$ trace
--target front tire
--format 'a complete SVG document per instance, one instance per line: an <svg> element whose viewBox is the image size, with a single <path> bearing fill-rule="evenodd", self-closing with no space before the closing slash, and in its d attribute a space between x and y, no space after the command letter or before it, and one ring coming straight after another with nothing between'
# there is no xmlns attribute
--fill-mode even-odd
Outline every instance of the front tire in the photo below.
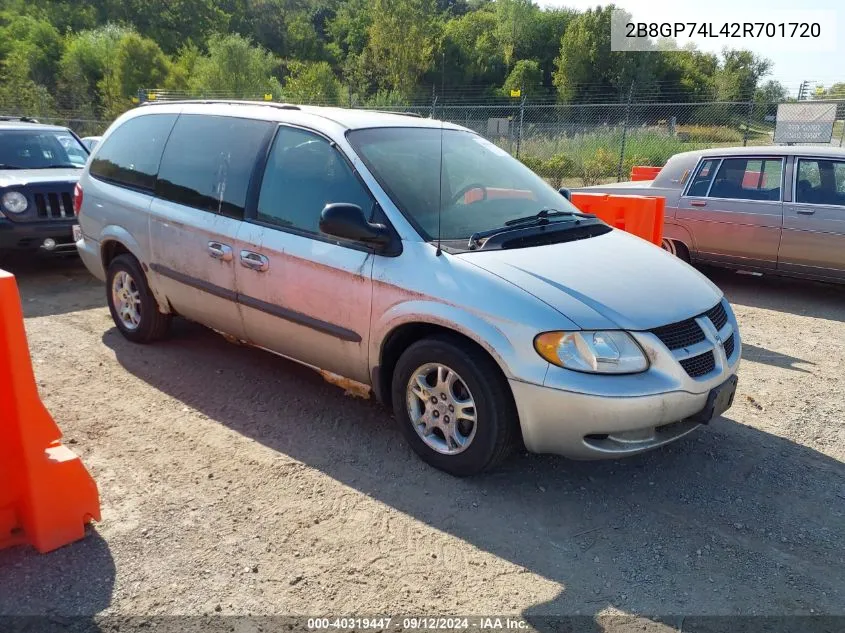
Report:
<svg viewBox="0 0 845 633"><path fill-rule="evenodd" d="M415 452L428 464L456 476L469 476L491 469L501 462L513 447L518 426L517 416L509 386L496 363L481 351L456 338L443 336L424 339L413 344L402 354L394 370L392 384L392 400L396 419L403 434Z"/></svg>
<svg viewBox="0 0 845 633"><path fill-rule="evenodd" d="M171 315L161 313L158 305L149 288L146 277L136 259L127 253L114 258L108 266L107 277L107 301L111 315L118 329L125 338L136 343L148 343L161 339L166 335L171 319Z"/></svg>

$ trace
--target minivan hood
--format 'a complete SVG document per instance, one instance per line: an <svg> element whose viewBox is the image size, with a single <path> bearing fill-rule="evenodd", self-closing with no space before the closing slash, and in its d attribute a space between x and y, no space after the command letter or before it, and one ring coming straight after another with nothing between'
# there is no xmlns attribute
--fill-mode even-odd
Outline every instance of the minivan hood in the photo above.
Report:
<svg viewBox="0 0 845 633"><path fill-rule="evenodd" d="M17 170L0 170L0 188L19 187L35 184L71 183L72 184L76 183L84 169L78 168L59 168L57 169L39 169Z"/></svg>
<svg viewBox="0 0 845 633"><path fill-rule="evenodd" d="M457 256L518 286L560 312L583 329L611 329L644 330L681 321L709 310L721 299L723 293L702 274L676 257L646 241L619 230L614 230L601 236L575 241L529 248L468 252Z"/></svg>

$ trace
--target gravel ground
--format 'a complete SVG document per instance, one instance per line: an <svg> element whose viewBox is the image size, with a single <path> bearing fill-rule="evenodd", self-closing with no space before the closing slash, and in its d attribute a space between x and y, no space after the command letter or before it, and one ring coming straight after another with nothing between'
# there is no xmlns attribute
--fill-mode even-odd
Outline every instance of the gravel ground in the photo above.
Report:
<svg viewBox="0 0 845 633"><path fill-rule="evenodd" d="M105 305L103 287L72 259L17 267L34 367L44 402L96 479L102 496L103 518L85 540L43 557L24 547L0 551L0 614L90 615L265 614L552 615L724 615L845 614L845 382L845 288L706 270L735 306L745 342L737 401L722 419L665 449L616 462L580 463L549 456L516 455L493 474L460 481L425 466L406 447L387 412L373 402L350 398L309 370L258 350L234 345L198 325L178 321L170 340L150 346L134 346L116 333Z"/></svg>

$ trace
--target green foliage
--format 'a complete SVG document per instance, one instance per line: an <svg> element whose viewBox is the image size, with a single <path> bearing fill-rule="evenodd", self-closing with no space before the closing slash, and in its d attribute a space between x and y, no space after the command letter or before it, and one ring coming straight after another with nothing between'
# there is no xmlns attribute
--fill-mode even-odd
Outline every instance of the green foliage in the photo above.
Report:
<svg viewBox="0 0 845 633"><path fill-rule="evenodd" d="M542 72L537 61L531 60L520 60L515 65L505 81L503 88L503 94L509 95L511 90L517 90L524 91L523 95L531 94L532 91L539 87L542 81Z"/></svg>
<svg viewBox="0 0 845 633"><path fill-rule="evenodd" d="M760 78L768 74L771 67L771 62L745 50L725 50L723 54L722 66L717 75L717 93L720 100L727 101L738 101L747 100L753 96Z"/></svg>
<svg viewBox="0 0 845 633"><path fill-rule="evenodd" d="M446 22L444 29L444 48L448 76L447 81L451 86L480 81L486 83L493 82L504 70L505 62L500 43L496 36L497 18L494 13L484 10L477 10Z"/></svg>
<svg viewBox="0 0 845 633"><path fill-rule="evenodd" d="M293 62L288 65L289 75L284 85L283 92L285 100L294 103L303 103L337 105L341 98L342 87L329 64L324 62Z"/></svg>
<svg viewBox="0 0 845 633"><path fill-rule="evenodd" d="M162 88L197 95L227 94L253 97L284 92L296 100L370 104L392 107L429 93L432 84L450 89L467 86L467 101L509 93L512 88L524 89L527 96L556 94L562 102L625 100L631 88L655 101L755 100L752 123L760 127L771 110L767 103L780 100L787 94L778 82L761 83L771 64L747 51L726 51L719 57L688 48L681 51L611 52L609 38L613 5L585 11L543 8L528 0L0 0L0 78L1 108L39 101L39 108L74 112L84 119L109 118L122 112L140 88ZM816 99L845 94L841 84L817 90ZM453 103L460 97L450 92L448 100Z"/></svg>
<svg viewBox="0 0 845 633"><path fill-rule="evenodd" d="M132 97L136 96L140 87L156 87L164 85L170 70L170 62L157 43L134 32L130 32L123 35L117 44L112 62L109 66L104 83L104 91L107 118L114 118L130 107Z"/></svg>
<svg viewBox="0 0 845 633"><path fill-rule="evenodd" d="M368 29L370 59L380 87L395 90L405 95L411 95L420 76L431 66L438 43L438 25L436 20L434 0L372 0L372 22Z"/></svg>
<svg viewBox="0 0 845 633"><path fill-rule="evenodd" d="M268 51L256 46L249 39L232 33L231 35L214 35L208 41L208 54L195 60L189 82L190 89L198 95L218 93L245 98L253 98L268 93L277 94L281 92L279 82L274 76L279 67L279 60Z"/></svg>

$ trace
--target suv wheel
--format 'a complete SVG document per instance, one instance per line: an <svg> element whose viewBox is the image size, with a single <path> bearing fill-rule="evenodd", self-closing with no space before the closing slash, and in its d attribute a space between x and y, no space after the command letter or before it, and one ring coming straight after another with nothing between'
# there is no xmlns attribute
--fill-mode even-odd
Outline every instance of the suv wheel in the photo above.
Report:
<svg viewBox="0 0 845 633"><path fill-rule="evenodd" d="M506 457L513 445L517 426L517 418L509 387L497 365L486 355L460 341L445 337L422 339L409 347L400 358L395 367L392 384L392 398L395 416L405 437L415 452L430 465L457 476L468 476L492 468Z"/></svg>
<svg viewBox="0 0 845 633"><path fill-rule="evenodd" d="M167 331L171 318L169 314L162 314L155 299L150 290L145 276L137 260L131 255L123 254L114 258L108 267L107 278L107 300L111 315L117 327L126 339L138 343L147 343L163 338Z"/></svg>

